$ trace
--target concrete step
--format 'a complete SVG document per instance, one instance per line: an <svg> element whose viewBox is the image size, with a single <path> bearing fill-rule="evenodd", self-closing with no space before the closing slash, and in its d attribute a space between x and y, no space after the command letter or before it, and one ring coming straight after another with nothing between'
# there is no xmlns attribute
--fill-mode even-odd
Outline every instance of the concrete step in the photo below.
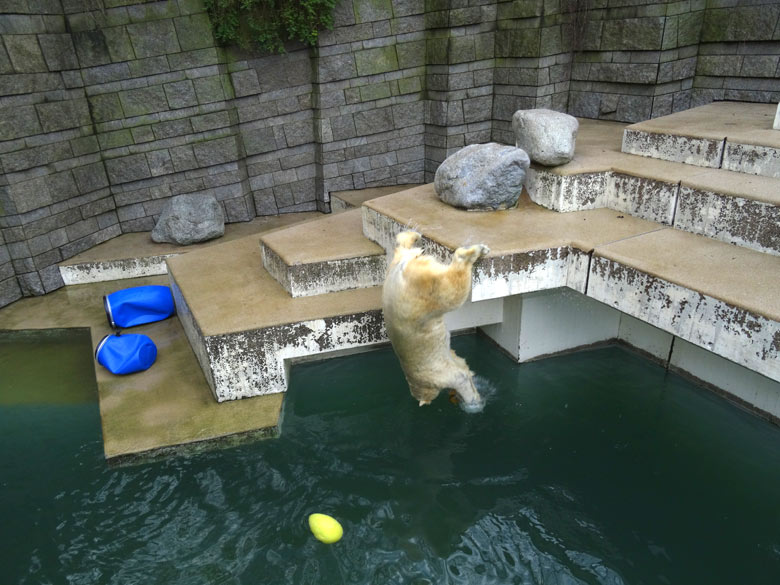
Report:
<svg viewBox="0 0 780 585"><path fill-rule="evenodd" d="M336 351L355 350L385 341L381 309L381 289L376 287L294 298L263 268L259 236L240 239L168 259L169 276L179 318L217 402L286 391L290 363L307 357Z"/></svg>
<svg viewBox="0 0 780 585"><path fill-rule="evenodd" d="M59 269L65 285L74 285L167 274L166 260L171 257L182 254L205 249L218 244L244 237L286 227L294 223L311 220L324 215L318 212L299 213L257 218L248 222L226 224L224 237L213 240L187 246L165 243L152 242L149 232L127 233L93 247L59 264Z"/></svg>
<svg viewBox="0 0 780 585"><path fill-rule="evenodd" d="M773 129L773 122L776 112L777 104L758 104L738 102L717 102L631 125L624 130L622 152L704 167L724 169L742 173L780 178L780 131Z"/></svg>
<svg viewBox="0 0 780 585"><path fill-rule="evenodd" d="M337 191L330 193L331 209L332 213L339 213L351 209L360 208L363 202L372 199L408 189L419 185L409 184L411 185L398 185L370 188L355 190Z"/></svg>
<svg viewBox="0 0 780 585"><path fill-rule="evenodd" d="M491 254L476 265L471 302L567 287L650 326L724 358L770 380L773 389L768 407L775 417L780 415L780 302L780 257L741 248L606 209L598 209L561 214L551 213L525 199L516 209L484 214L469 213L444 205L430 185L364 203L363 226L365 236L389 250L396 234L412 222L421 233L427 250L444 259L459 245L481 242L491 247ZM517 353L517 337L510 333L509 351Z"/></svg>
<svg viewBox="0 0 780 585"><path fill-rule="evenodd" d="M491 254L476 265L471 298L449 323L451 329L480 327L519 362L553 352L610 339L624 340L674 367L690 368L690 359L678 356L682 350L715 357L728 365L735 388L729 395L769 417L780 417L780 297L780 257L739 248L605 208L560 214L538 206L525 195L516 209L490 213L471 213L446 206L436 197L432 184L366 201L361 208L363 234L384 249L392 249L395 234L411 225L421 232L426 249L446 261L458 245L482 242L491 247ZM387 342L381 310L381 286L293 298L262 266L260 237L248 237L168 259L169 275L181 323L218 402L286 391L290 364L302 360L361 350ZM284 238L317 241L307 230L321 234L324 220L328 240L356 241L354 217L335 222L335 217L306 224ZM551 314L528 325L518 311L526 315L533 305ZM305 249L320 263L328 255L308 244ZM740 394L745 383L762 390L752 397ZM709 367L693 373L703 379L720 369ZM580 327L577 319L591 319Z"/></svg>
<svg viewBox="0 0 780 585"><path fill-rule="evenodd" d="M526 180L526 187L533 201L555 211L566 212L589 209L608 208L658 223L770 254L780 255L780 178L747 175L723 169L707 169L682 163L643 157L621 152L620 147L624 125L581 119L575 157L570 163L556 167L530 166Z"/></svg>
<svg viewBox="0 0 780 585"><path fill-rule="evenodd" d="M260 236L263 266L270 275L277 280L292 297L317 295L357 288L365 288L382 285L386 264L384 250L362 236L362 222L360 209L352 209L339 213L330 215L316 221L293 226Z"/></svg>

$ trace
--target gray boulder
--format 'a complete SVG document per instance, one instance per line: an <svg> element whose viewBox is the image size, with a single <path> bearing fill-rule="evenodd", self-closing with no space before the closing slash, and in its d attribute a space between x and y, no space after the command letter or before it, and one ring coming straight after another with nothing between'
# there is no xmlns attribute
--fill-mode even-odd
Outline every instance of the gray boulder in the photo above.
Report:
<svg viewBox="0 0 780 585"><path fill-rule="evenodd" d="M555 166L567 163L574 157L575 143L579 124L576 118L570 115L546 109L535 109L531 110L520 110L515 113L512 121L517 147L526 151L532 161L549 166Z"/></svg>
<svg viewBox="0 0 780 585"><path fill-rule="evenodd" d="M151 235L152 240L156 242L165 242L186 245L213 239L224 235L224 214L222 208L213 195L203 194L187 194L176 196L170 199L164 207Z"/></svg>
<svg viewBox="0 0 780 585"><path fill-rule="evenodd" d="M439 166L434 179L434 187L437 194L442 201L456 207L472 210L494 210L511 208L515 206L521 194L526 170L530 163L528 155L522 149L493 143L469 145L449 157Z"/></svg>

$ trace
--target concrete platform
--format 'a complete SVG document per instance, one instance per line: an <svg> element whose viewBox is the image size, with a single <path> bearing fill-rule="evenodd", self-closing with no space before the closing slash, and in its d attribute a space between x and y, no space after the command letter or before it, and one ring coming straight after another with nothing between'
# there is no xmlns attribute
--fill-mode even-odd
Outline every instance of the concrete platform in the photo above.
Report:
<svg viewBox="0 0 780 585"><path fill-rule="evenodd" d="M384 250L363 237L361 213L359 209L351 209L317 221L280 230L260 236L263 266L284 288L293 297L308 296L353 289L379 286L383 283L386 265Z"/></svg>
<svg viewBox="0 0 780 585"><path fill-rule="evenodd" d="M747 175L723 169L706 169L698 166L621 152L621 139L625 148L625 134L630 128L622 124L581 119L574 160L569 163L553 168L535 164L528 171L526 186L533 201L542 206L561 212L606 208L658 223L770 254L780 255L780 178ZM663 117L646 122L660 128L672 127ZM701 115L692 110L680 113L697 118Z"/></svg>
<svg viewBox="0 0 780 585"><path fill-rule="evenodd" d="M772 128L777 105L771 104L753 104L738 102L716 102L707 105L631 125L625 128L622 150L626 153L712 168L721 168L737 172L780 178L780 132Z"/></svg>
<svg viewBox="0 0 780 585"><path fill-rule="evenodd" d="M229 441L277 434L283 395L266 396L237 403L221 404L216 403L178 319L174 317L161 322L144 325L132 330L151 337L159 349L157 361L149 370L126 376L114 376L95 361L105 454L109 460L138 454L154 455L169 447L188 445L218 446L220 440ZM0 310L0 329L18 330L81 327L90 328L93 349L102 337L110 332L102 305L103 295L125 287L167 283L167 276L156 276L136 279L106 282L66 287L44 296L21 299Z"/></svg>

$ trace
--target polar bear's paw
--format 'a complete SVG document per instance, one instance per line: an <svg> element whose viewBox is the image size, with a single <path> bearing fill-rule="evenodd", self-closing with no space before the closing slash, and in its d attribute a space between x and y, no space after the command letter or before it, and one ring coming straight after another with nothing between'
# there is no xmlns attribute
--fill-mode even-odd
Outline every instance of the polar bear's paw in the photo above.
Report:
<svg viewBox="0 0 780 585"><path fill-rule="evenodd" d="M490 248L483 244L478 244L466 248L464 247L456 249L454 255L454 260L472 264L490 252Z"/></svg>

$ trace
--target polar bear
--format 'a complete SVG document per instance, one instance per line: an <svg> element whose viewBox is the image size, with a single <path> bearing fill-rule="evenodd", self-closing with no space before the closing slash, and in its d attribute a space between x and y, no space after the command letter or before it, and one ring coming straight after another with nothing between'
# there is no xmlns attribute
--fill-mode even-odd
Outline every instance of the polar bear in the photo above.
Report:
<svg viewBox="0 0 780 585"><path fill-rule="evenodd" d="M444 389L453 390L467 411L481 410L483 402L473 382L473 375L466 362L450 349L450 337L443 320L444 314L461 306L470 295L473 265L480 258L490 252L488 246L480 245L457 249L450 264L444 265L415 245L422 236L414 231L404 231L397 235L394 255L388 268L383 288L383 312L388 335L406 377L411 393L419 402L420 406L429 404Z"/></svg>

